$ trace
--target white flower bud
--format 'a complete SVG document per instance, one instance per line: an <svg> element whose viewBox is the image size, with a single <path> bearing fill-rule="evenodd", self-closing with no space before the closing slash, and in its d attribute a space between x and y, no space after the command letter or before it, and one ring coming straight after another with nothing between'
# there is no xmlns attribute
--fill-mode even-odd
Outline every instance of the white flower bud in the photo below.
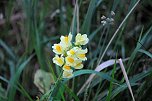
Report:
<svg viewBox="0 0 152 101"><path fill-rule="evenodd" d="M111 10L111 15L114 16L116 14L112 11Z"/></svg>
<svg viewBox="0 0 152 101"><path fill-rule="evenodd" d="M103 15L101 18L101 20L103 20L107 18Z"/></svg>

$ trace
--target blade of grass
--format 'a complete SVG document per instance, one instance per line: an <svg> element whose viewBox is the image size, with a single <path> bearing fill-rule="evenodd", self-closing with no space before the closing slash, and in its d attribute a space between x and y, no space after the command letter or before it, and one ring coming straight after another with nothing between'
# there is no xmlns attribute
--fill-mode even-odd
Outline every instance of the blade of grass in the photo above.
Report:
<svg viewBox="0 0 152 101"><path fill-rule="evenodd" d="M103 27L103 25L100 25L98 28L89 35L89 44L95 36Z"/></svg>
<svg viewBox="0 0 152 101"><path fill-rule="evenodd" d="M17 61L17 58L15 54L11 48L11 47L7 45L4 41L0 39L0 46L2 46L9 55L13 60Z"/></svg>
<svg viewBox="0 0 152 101"><path fill-rule="evenodd" d="M72 21L70 31L74 37L75 35L75 33L77 29L76 30L77 20L77 15L76 17L77 13L77 6L78 0L76 0L76 3L74 8ZM74 38L71 39L74 40Z"/></svg>
<svg viewBox="0 0 152 101"><path fill-rule="evenodd" d="M79 26L79 9L78 0L76 2L76 10L77 22L77 33L81 32L80 31Z"/></svg>
<svg viewBox="0 0 152 101"><path fill-rule="evenodd" d="M152 53L149 52L142 49L139 49L138 51L145 54L151 58L152 58Z"/></svg>
<svg viewBox="0 0 152 101"><path fill-rule="evenodd" d="M9 60L7 60L8 66L9 64L10 73L11 77L14 75L15 71L15 65L13 61Z"/></svg>
<svg viewBox="0 0 152 101"><path fill-rule="evenodd" d="M80 101L76 94L67 86L64 84L62 85L64 86L66 90L69 94L71 96L76 100L73 101Z"/></svg>
<svg viewBox="0 0 152 101"><path fill-rule="evenodd" d="M111 95L113 86L113 84L114 83L110 82L110 85L107 98L106 97L106 101L110 101L111 97L110 99ZM114 75L116 71L116 61L115 59L115 63L113 67L112 73L112 77L114 80Z"/></svg>
<svg viewBox="0 0 152 101"><path fill-rule="evenodd" d="M112 11L115 11L116 8L120 2L120 0L114 0L113 6L112 7Z"/></svg>
<svg viewBox="0 0 152 101"><path fill-rule="evenodd" d="M125 90L126 88L127 90L127 86L128 87L126 83L123 84L112 91L112 93L110 98L112 99L116 96L121 92ZM102 97L107 95L101 95L103 96L99 95L98 100L99 101L105 101L106 99L106 97ZM131 83L131 86L137 86L139 84L135 83Z"/></svg>
<svg viewBox="0 0 152 101"><path fill-rule="evenodd" d="M29 101L34 101L30 96L28 93L20 83L19 82L17 83L20 88L22 92L22 94L23 92L25 96L26 94L26 98L27 97Z"/></svg>
<svg viewBox="0 0 152 101"><path fill-rule="evenodd" d="M108 74L101 72L96 72L98 71L83 69L85 70L80 70L73 73L74 75L74 76L68 79L66 79L65 78L64 83L73 78L84 74L95 74L99 76L104 79L109 80L107 81L112 81L117 84L119 84L119 82L118 81L114 79L114 81Z"/></svg>
<svg viewBox="0 0 152 101"><path fill-rule="evenodd" d="M133 76L130 80L130 82L134 83L137 82L142 79L146 77L151 75L152 73L152 69L148 69L150 70L144 71Z"/></svg>

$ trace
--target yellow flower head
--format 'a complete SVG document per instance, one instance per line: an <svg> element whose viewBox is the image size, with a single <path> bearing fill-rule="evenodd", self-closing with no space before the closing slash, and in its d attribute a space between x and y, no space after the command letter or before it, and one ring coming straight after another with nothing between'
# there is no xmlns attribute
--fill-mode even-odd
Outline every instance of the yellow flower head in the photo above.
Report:
<svg viewBox="0 0 152 101"><path fill-rule="evenodd" d="M64 63L64 58L61 56L60 58L57 54L53 59L53 63L57 64L58 66L62 66Z"/></svg>
<svg viewBox="0 0 152 101"><path fill-rule="evenodd" d="M71 71L63 71L63 73L62 77L65 78L71 78L73 75L73 70L69 70Z"/></svg>
<svg viewBox="0 0 152 101"><path fill-rule="evenodd" d="M76 55L78 59L83 60L83 61L87 60L86 55L85 55L87 52L88 51L87 48L84 50L80 49L78 50Z"/></svg>
<svg viewBox="0 0 152 101"><path fill-rule="evenodd" d="M72 41L72 34L70 32L68 36L61 36L60 40L62 41L60 42L61 44L65 49L66 50L68 48L72 46L71 39Z"/></svg>
<svg viewBox="0 0 152 101"><path fill-rule="evenodd" d="M62 44L54 44L54 46L52 46L53 50L54 53L59 54L63 54L64 51L62 46L60 45Z"/></svg>
<svg viewBox="0 0 152 101"><path fill-rule="evenodd" d="M86 34L81 35L79 32L76 36L75 40L75 42L76 40L75 45L86 45L88 43L89 39L88 39Z"/></svg>
<svg viewBox="0 0 152 101"><path fill-rule="evenodd" d="M70 71L71 69L71 67L70 66L65 64L63 67L63 70L66 71Z"/></svg>
<svg viewBox="0 0 152 101"><path fill-rule="evenodd" d="M83 67L82 61L78 61L74 67L76 69L82 69Z"/></svg>
<svg viewBox="0 0 152 101"><path fill-rule="evenodd" d="M79 47L75 47L71 49L67 52L67 55L71 56L75 56L76 55L78 50L79 50Z"/></svg>
<svg viewBox="0 0 152 101"><path fill-rule="evenodd" d="M70 56L67 56L65 59L67 65L74 66L75 64L75 58Z"/></svg>

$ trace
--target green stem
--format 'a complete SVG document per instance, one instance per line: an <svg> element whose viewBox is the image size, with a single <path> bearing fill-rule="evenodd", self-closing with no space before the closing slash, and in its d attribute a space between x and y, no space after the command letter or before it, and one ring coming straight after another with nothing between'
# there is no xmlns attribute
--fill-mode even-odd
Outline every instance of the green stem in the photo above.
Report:
<svg viewBox="0 0 152 101"><path fill-rule="evenodd" d="M61 71L61 72L55 83L55 84L52 90L49 95L50 100L51 98L53 93L62 79L62 75L63 71Z"/></svg>

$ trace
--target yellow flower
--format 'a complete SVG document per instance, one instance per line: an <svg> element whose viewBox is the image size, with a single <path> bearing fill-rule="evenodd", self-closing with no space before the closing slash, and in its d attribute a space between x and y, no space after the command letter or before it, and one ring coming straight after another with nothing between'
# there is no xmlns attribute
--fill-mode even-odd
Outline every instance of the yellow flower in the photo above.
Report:
<svg viewBox="0 0 152 101"><path fill-rule="evenodd" d="M60 58L57 54L53 59L53 63L57 64L58 66L62 66L64 63L64 58L61 56Z"/></svg>
<svg viewBox="0 0 152 101"><path fill-rule="evenodd" d="M62 44L54 44L54 46L52 46L53 50L54 53L59 54L63 54L64 51L62 46L60 45Z"/></svg>
<svg viewBox="0 0 152 101"><path fill-rule="evenodd" d="M75 40L75 42L76 40L75 45L86 45L88 43L89 39L88 39L86 34L81 35L79 32L76 36Z"/></svg>
<svg viewBox="0 0 152 101"><path fill-rule="evenodd" d="M80 49L78 50L76 55L78 59L83 60L83 61L87 60L86 55L85 55L87 52L88 51L87 48L84 50Z"/></svg>
<svg viewBox="0 0 152 101"><path fill-rule="evenodd" d="M87 60L86 55L85 55L87 52L88 51L87 48L83 50L84 49L77 47L73 47L75 48L70 49L67 53L68 56L79 59L84 61Z"/></svg>
<svg viewBox="0 0 152 101"><path fill-rule="evenodd" d="M67 52L67 55L71 56L75 56L77 52L79 49L79 47L75 47L71 49Z"/></svg>
<svg viewBox="0 0 152 101"><path fill-rule="evenodd" d="M63 71L63 73L62 77L65 78L71 78L73 75L73 70L69 70L71 71Z"/></svg>
<svg viewBox="0 0 152 101"><path fill-rule="evenodd" d="M80 61L73 67L76 69L82 69L83 67L82 61Z"/></svg>
<svg viewBox="0 0 152 101"><path fill-rule="evenodd" d="M70 66L65 64L63 67L63 70L66 71L70 71L71 69L71 67Z"/></svg>
<svg viewBox="0 0 152 101"><path fill-rule="evenodd" d="M61 42L60 43L64 48L66 50L68 50L66 49L72 46L71 39L72 41L72 34L70 32L68 36L61 36L60 38Z"/></svg>
<svg viewBox="0 0 152 101"><path fill-rule="evenodd" d="M67 56L65 59L67 65L74 66L75 64L75 58L70 56Z"/></svg>

